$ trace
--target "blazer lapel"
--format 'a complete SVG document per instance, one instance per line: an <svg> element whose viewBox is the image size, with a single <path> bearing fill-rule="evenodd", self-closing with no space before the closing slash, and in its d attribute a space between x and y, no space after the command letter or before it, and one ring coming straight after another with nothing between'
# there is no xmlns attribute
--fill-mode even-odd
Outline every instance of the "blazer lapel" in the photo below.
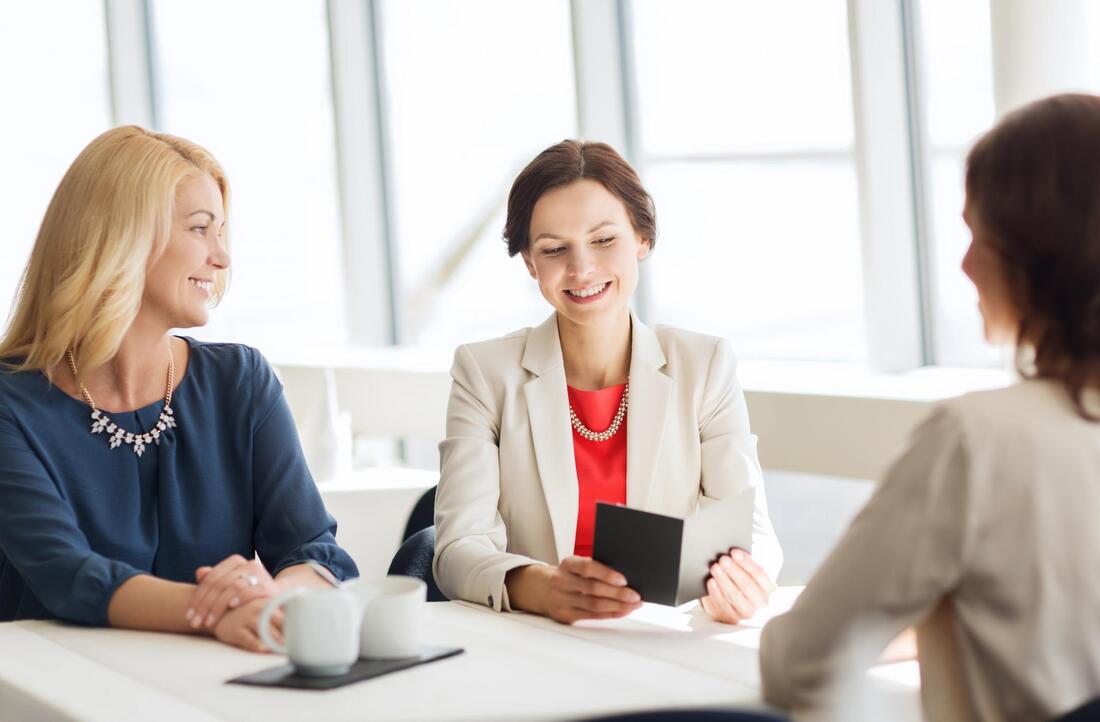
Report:
<svg viewBox="0 0 1100 722"><path fill-rule="evenodd" d="M660 370L667 364L655 333L640 322L632 312L632 347L627 425L627 505L632 508L647 509L666 423L669 402L671 398L674 382Z"/></svg>
<svg viewBox="0 0 1100 722"><path fill-rule="evenodd" d="M559 562L573 553L577 523L578 489L571 425L569 420L567 387L555 313L529 334L522 365L537 376L524 385L525 395L538 473L548 508Z"/></svg>

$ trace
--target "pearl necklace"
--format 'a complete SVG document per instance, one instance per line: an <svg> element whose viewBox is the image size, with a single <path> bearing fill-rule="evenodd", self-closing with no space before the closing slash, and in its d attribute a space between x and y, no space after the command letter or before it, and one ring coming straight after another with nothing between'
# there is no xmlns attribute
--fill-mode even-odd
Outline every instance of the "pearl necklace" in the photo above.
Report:
<svg viewBox="0 0 1100 722"><path fill-rule="evenodd" d="M91 417L92 421L90 430L92 434L98 434L105 431L108 435L109 448L114 449L125 443L131 446L133 451L138 457L142 456L146 446L153 443L159 446L161 433L167 429L177 427L173 411L170 405L174 383L174 359L169 341L169 360L167 386L164 401L164 407L155 426L147 432L140 434L130 433L113 423L105 413L98 410L90 394L82 382L79 388L83 398L92 409ZM77 369L71 350L66 350L66 357L75 380L77 376Z"/></svg>
<svg viewBox="0 0 1100 722"><path fill-rule="evenodd" d="M629 378L628 378L616 413L609 427L604 432L595 432L587 428L581 421L570 404L569 409L571 424L578 434L590 441L597 441L602 442L608 440L616 434L626 416L629 396Z"/></svg>

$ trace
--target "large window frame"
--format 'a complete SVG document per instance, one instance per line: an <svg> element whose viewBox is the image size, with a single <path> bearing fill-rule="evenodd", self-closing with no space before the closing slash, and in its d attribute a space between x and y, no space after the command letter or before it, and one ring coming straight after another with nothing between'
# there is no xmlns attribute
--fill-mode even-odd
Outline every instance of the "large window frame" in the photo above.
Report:
<svg viewBox="0 0 1100 722"><path fill-rule="evenodd" d="M847 0L861 224L861 240L868 355L866 366L872 372L906 372L934 363L932 316L929 306L928 215L924 200L926 156L922 149L921 104L915 0ZM392 231L392 176L387 150L387 115L382 46L384 35L377 0L327 0L338 162L348 337L356 345L400 345L400 293ZM632 0L571 0L572 28L579 136L603 139L616 146L636 165L645 161L639 155L637 101L631 32ZM113 122L157 126L157 96L147 0L104 0L108 31ZM644 320L649 314L649 277L644 266L634 306Z"/></svg>

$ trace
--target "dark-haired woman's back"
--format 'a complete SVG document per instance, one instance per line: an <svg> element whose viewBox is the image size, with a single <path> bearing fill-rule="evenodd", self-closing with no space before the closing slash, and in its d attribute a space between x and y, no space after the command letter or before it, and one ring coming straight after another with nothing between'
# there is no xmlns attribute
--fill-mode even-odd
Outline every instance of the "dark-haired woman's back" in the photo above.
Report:
<svg viewBox="0 0 1100 722"><path fill-rule="evenodd" d="M974 393L943 403L916 432L912 445L895 465L791 612L765 627L761 668L768 699L791 707L819 703L843 665L836 664L845 650L879 648L903 628L917 624L925 714L931 720L1046 720L1100 693L1100 526L1095 522L1100 496L1095 470L1100 469L1100 426L1080 416L1062 383L1032 379L1005 389Z"/></svg>

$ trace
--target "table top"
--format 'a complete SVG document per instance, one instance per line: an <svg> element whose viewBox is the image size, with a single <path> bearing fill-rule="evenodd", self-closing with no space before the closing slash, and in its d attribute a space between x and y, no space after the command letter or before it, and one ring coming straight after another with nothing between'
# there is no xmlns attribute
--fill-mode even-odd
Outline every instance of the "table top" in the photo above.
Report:
<svg viewBox="0 0 1100 722"><path fill-rule="evenodd" d="M324 720L523 719L571 719L649 708L687 706L761 707L756 649L762 618L736 627L717 624L695 610L646 605L626 619L567 626L525 614L500 614L482 607L453 602L428 604L425 643L463 647L467 652L456 657L326 692L248 687L224 684L227 679L284 663L281 657L248 653L205 638L111 629L93 629L39 621L0 624L0 719L146 720L154 708L158 720ZM875 669L879 683L891 689L906 710L899 718L919 719L918 684L914 662ZM781 590L776 608L782 608L794 594Z"/></svg>

